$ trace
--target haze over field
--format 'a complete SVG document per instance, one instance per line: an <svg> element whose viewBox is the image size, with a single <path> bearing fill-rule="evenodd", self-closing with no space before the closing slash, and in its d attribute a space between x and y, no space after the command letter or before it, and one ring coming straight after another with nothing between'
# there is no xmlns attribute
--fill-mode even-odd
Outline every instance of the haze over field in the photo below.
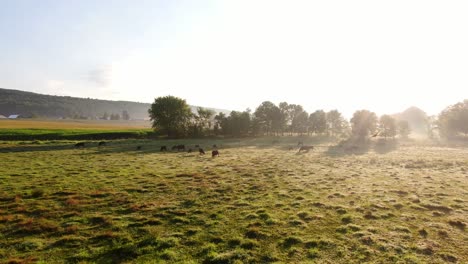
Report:
<svg viewBox="0 0 468 264"><path fill-rule="evenodd" d="M10 1L0 0L0 52L0 87L50 94L143 102L150 103L156 97L170 94L185 98L190 104L227 109L242 110L255 107L267 99L276 103L284 101L303 105L307 111L338 109L349 118L356 109L369 109L379 114L399 112L414 104L431 114L436 114L445 107L468 97L468 49L468 16L468 3L464 1L322 1L318 2L304 1L139 1L130 5L128 1Z"/></svg>

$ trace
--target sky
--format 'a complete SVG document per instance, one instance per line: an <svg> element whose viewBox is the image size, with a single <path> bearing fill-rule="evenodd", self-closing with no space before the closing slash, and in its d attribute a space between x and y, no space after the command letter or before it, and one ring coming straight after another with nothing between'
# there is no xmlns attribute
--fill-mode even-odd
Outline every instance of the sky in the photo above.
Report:
<svg viewBox="0 0 468 264"><path fill-rule="evenodd" d="M158 96L173 95L186 99L188 104L233 110L255 109L262 101L283 102L301 104L308 111L337 109L349 117L355 110L368 109L380 115L400 112L411 106L418 106L429 114L436 114L447 106L468 98L468 1L396 0L392 1L360 0L301 1L249 0L224 1L88 0L73 1L53 0L0 0L0 87L50 94L116 100L151 102Z"/></svg>

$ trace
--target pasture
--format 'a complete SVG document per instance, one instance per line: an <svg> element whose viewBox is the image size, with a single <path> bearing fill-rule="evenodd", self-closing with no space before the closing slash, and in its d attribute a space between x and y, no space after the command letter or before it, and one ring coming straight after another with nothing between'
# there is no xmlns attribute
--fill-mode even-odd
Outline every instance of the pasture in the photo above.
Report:
<svg viewBox="0 0 468 264"><path fill-rule="evenodd" d="M13 120L5 119L0 121L0 140L73 140L96 139L111 139L134 138L144 138L155 133L150 127L149 121L129 120L131 121L117 120L58 120L36 119L23 119Z"/></svg>
<svg viewBox="0 0 468 264"><path fill-rule="evenodd" d="M128 140L111 141L105 146L97 148L97 142L87 143L85 148L72 148L75 142L53 141L46 144L31 144L27 142L0 142L0 262L25 263L32 262L55 263L352 263L468 263L468 237L466 227L468 220L468 149L431 144L401 143L370 144L363 148L346 150L333 143L304 142L318 146L308 153L297 154L297 150L287 150L298 142L295 138L283 138L273 144L270 139L176 141ZM196 152L159 152L160 146L201 144L208 155L201 156ZM221 155L212 159L210 146L216 142Z"/></svg>

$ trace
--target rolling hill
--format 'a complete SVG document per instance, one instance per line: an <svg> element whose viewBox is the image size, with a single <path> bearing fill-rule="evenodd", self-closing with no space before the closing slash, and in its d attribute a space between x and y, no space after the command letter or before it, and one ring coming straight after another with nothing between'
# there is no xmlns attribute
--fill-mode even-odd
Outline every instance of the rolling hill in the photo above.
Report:
<svg viewBox="0 0 468 264"><path fill-rule="evenodd" d="M0 88L0 114L6 116L17 114L27 117L60 118L70 118L97 119L101 117L106 113L109 115L114 114L122 115L122 111L127 111L132 119L144 119L148 118L148 110L151 104L135 102L127 101L116 101L74 97L66 96L58 96L41 94L17 90L5 89ZM209 108L217 112L223 112L228 113L231 111L220 109ZM191 106L194 112L197 106Z"/></svg>

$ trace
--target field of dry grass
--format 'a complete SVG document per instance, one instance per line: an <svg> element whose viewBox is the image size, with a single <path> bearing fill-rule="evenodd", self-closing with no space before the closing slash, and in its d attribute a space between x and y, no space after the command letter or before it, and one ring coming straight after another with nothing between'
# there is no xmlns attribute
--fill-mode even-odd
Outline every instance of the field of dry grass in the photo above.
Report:
<svg viewBox="0 0 468 264"><path fill-rule="evenodd" d="M315 151L302 154L288 150L297 140L280 139L279 143L259 140L227 141L159 141L139 140L115 141L99 149L94 142L83 149L73 149L72 143L60 142L43 145L8 143L0 144L0 183L0 262L85 263L385 263L468 263L468 237L466 227L468 216L468 149L429 145L379 143L352 150L322 143ZM176 152L160 153L159 146L178 144L201 144L207 148L215 143L220 147L221 157L200 156L196 153Z"/></svg>
<svg viewBox="0 0 468 264"><path fill-rule="evenodd" d="M151 123L148 121L132 120L128 121L122 120L76 120L66 119L62 120L40 119L0 119L0 129L88 129L111 130L142 129L151 128Z"/></svg>

